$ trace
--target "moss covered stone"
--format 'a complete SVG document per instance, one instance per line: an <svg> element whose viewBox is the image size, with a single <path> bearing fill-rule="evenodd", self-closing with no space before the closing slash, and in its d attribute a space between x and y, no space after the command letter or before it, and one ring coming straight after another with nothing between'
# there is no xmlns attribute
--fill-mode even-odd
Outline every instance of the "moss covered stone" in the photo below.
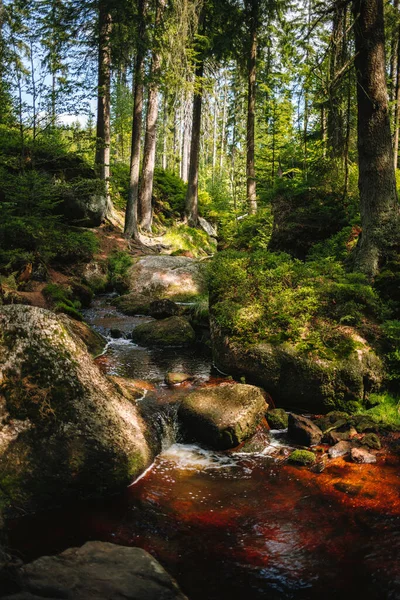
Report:
<svg viewBox="0 0 400 600"><path fill-rule="evenodd" d="M258 387L241 384L229 384L211 388L209 387L197 390L188 394L183 400L178 413L189 439L204 443L213 448L222 450L235 447L252 435L264 416L267 406L262 390Z"/></svg>
<svg viewBox="0 0 400 600"><path fill-rule="evenodd" d="M8 306L0 308L0 486L5 504L12 508L37 509L71 497L97 495L122 489L144 470L154 457L147 440L147 429L134 404L123 395L115 383L103 375L93 362L69 318L43 309L25 306Z"/></svg>
<svg viewBox="0 0 400 600"><path fill-rule="evenodd" d="M288 415L284 409L279 408L269 410L266 414L266 418L269 425L271 429L279 430L286 429L288 425Z"/></svg>
<svg viewBox="0 0 400 600"><path fill-rule="evenodd" d="M288 459L288 462L298 465L307 466L314 464L316 461L316 457L314 453L310 451L304 450L296 450L291 453Z"/></svg>
<svg viewBox="0 0 400 600"><path fill-rule="evenodd" d="M381 442L378 436L374 433L368 433L363 437L362 442L362 444L372 449L376 449L377 450L381 449Z"/></svg>
<svg viewBox="0 0 400 600"><path fill-rule="evenodd" d="M380 386L383 376L383 364L366 343L344 359L332 360L304 355L292 344L288 342L279 344L265 343L245 345L232 338L217 325L215 319L211 315L211 330L214 360L217 366L223 371L237 376L244 375L247 380L261 386L281 405L299 407L315 412L326 412L333 409L348 409L362 400L369 391Z"/></svg>
<svg viewBox="0 0 400 600"><path fill-rule="evenodd" d="M184 346L195 342L195 332L189 323L185 318L175 316L167 319L159 320L142 324L135 328L132 333L132 341L145 345L164 346Z"/></svg>

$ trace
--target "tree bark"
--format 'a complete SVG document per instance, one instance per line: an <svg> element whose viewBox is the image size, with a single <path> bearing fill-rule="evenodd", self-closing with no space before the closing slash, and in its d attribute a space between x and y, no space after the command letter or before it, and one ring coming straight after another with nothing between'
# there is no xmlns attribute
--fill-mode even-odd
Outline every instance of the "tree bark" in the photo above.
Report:
<svg viewBox="0 0 400 600"><path fill-rule="evenodd" d="M124 232L126 237L131 238L138 239L138 211L139 189L140 161L142 123L143 101L143 56L141 51L139 50L137 55L135 67L135 84L132 131L131 155L130 166L130 176L127 206L125 220L125 228Z"/></svg>
<svg viewBox="0 0 400 600"><path fill-rule="evenodd" d="M106 190L107 204L111 204L109 189L110 167L110 97L111 75L111 44L110 39L112 28L112 18L106 7L104 1L99 1L99 18L98 25L99 29L98 56L98 81L97 116L96 146L95 163L100 179L104 181Z"/></svg>
<svg viewBox="0 0 400 600"><path fill-rule="evenodd" d="M372 279L378 272L381 261L390 247L397 243L399 212L390 129L390 119L385 68L385 46L383 0L353 0L352 8L355 21L355 45L356 55L355 62L357 77L358 133L359 184L362 233L355 255L355 267Z"/></svg>
<svg viewBox="0 0 400 600"><path fill-rule="evenodd" d="M338 83L335 80L337 74L343 66L344 51L344 34L345 12L346 8L341 4L336 1L334 9L331 40L330 65L329 107L328 116L328 141L331 157L336 158L343 156L344 146L344 131L343 114L338 87Z"/></svg>
<svg viewBox="0 0 400 600"><path fill-rule="evenodd" d="M190 226L197 226L198 220L198 188L199 166L200 143L201 127L202 98L203 94L203 72L204 66L202 58L196 67L195 78L195 88L193 102L192 132L190 152L190 158L188 180L188 185L185 206L185 217Z"/></svg>
<svg viewBox="0 0 400 600"><path fill-rule="evenodd" d="M257 210L255 163L255 118L256 96L256 68L257 46L257 26L258 0L247 0L250 8L250 49L248 63L248 97L247 120L247 151L246 164L247 186L247 201L249 214L255 214Z"/></svg>
<svg viewBox="0 0 400 600"><path fill-rule="evenodd" d="M394 116L394 134L393 145L394 161L394 165L395 171L398 167L399 141L399 122L400 100L400 42L397 45L397 50L398 54L395 87L395 93ZM397 35L400 39L400 28L399 26Z"/></svg>
<svg viewBox="0 0 400 600"><path fill-rule="evenodd" d="M160 72L161 62L161 56L158 47L153 51L151 69L151 81L149 85L148 102L146 122L146 131L145 136L141 185L139 202L140 224L143 230L147 231L151 231L152 221L152 198L157 136L158 102L158 80ZM156 11L155 24L155 31L160 24L164 4L163 0L159 0Z"/></svg>

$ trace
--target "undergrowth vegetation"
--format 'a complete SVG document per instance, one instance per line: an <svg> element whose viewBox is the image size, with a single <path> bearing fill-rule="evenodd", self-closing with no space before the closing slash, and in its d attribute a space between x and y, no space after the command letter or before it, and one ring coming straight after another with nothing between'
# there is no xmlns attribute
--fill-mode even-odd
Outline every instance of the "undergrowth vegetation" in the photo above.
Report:
<svg viewBox="0 0 400 600"><path fill-rule="evenodd" d="M229 331L245 345L263 341L274 343L290 342L296 345L297 349L305 353L317 353L322 357L330 358L347 356L357 347L357 340L348 326L358 326L368 336L368 325L365 318L378 319L384 310L378 296L362 275L346 272L340 263L331 259L303 262L286 254L259 250L252 253L228 250L216 256L210 269L210 292L217 300L213 307L213 313L218 324Z"/></svg>

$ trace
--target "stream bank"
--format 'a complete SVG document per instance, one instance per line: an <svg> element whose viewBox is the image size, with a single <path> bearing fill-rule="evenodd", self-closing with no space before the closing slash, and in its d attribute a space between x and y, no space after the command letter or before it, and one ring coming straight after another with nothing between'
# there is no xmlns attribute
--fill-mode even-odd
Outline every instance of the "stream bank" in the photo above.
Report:
<svg viewBox="0 0 400 600"><path fill-rule="evenodd" d="M184 393L202 386L218 386L227 382L215 369L207 347L157 349L138 346L128 337L134 327L151 318L122 315L112 304L112 297L98 298L85 317L93 326L108 337L105 353L96 361L110 375L132 379L143 392L136 403L153 411L162 439L162 452L147 471L124 492L113 497L68 503L65 507L8 522L9 543L13 551L27 561L96 540L143 548L159 560L178 582L184 593L192 600L207 598L211 600L253 598L316 600L320 598L357 597L372 600L399 597L400 577L397 558L400 548L400 475L398 454L386 449L377 452L377 463L370 465L353 464L345 457L331 458L322 471L291 465L286 460L296 446L285 431L269 431L262 427L246 442L232 451L216 452L196 444L182 443L175 407ZM192 377L180 385L170 387L164 382L167 372L184 372ZM117 339L111 337L110 332L117 329L124 334Z"/></svg>

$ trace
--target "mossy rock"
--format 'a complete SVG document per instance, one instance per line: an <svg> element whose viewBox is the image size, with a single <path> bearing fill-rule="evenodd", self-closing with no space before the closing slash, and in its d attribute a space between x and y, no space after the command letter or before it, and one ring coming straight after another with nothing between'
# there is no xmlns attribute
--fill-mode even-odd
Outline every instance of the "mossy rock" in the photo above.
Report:
<svg viewBox="0 0 400 600"><path fill-rule="evenodd" d="M79 322L72 320L70 326L74 332L84 343L91 355L95 357L99 355L103 352L106 342L105 338L100 334L91 328L90 326L83 322Z"/></svg>
<svg viewBox="0 0 400 600"><path fill-rule="evenodd" d="M150 298L142 295L132 294L126 294L119 297L114 301L114 305L121 311L125 314L130 316L139 315L145 315L149 314L149 310L151 302Z"/></svg>
<svg viewBox="0 0 400 600"><path fill-rule="evenodd" d="M262 390L256 387L242 384L229 384L216 387L210 387L202 388L188 394L182 401L178 415L186 432L187 439L203 443L215 449L222 450L236 447L255 433L257 427L264 417L267 406Z"/></svg>
<svg viewBox="0 0 400 600"><path fill-rule="evenodd" d="M288 428L288 415L284 409L279 408L269 410L266 414L266 418L269 425L271 429L276 430L282 430Z"/></svg>
<svg viewBox="0 0 400 600"><path fill-rule="evenodd" d="M304 450L296 450L292 452L288 458L288 462L298 465L304 466L308 466L313 465L316 461L316 457L314 453L310 451Z"/></svg>
<svg viewBox="0 0 400 600"><path fill-rule="evenodd" d="M381 442L378 436L374 433L368 433L363 437L362 442L362 444L372 449L379 450L381 449Z"/></svg>
<svg viewBox="0 0 400 600"><path fill-rule="evenodd" d="M353 418L353 422L356 429L358 433L374 432L375 433L379 431L379 424L375 420L368 416L364 415L355 415Z"/></svg>
<svg viewBox="0 0 400 600"><path fill-rule="evenodd" d="M235 374L236 377L245 376L247 381L260 385L281 405L295 407L315 413L326 412L333 409L358 409L360 400L370 391L377 390L382 382L384 374L382 362L366 344L343 360L331 360L305 356L288 342L279 344L265 343L246 345L230 337L217 325L211 311L211 332L214 361L218 368L226 373Z"/></svg>
<svg viewBox="0 0 400 600"><path fill-rule="evenodd" d="M135 328L132 333L132 340L137 343L147 346L185 346L195 342L195 332L191 326L185 318L176 316L165 319L142 324Z"/></svg>
<svg viewBox="0 0 400 600"><path fill-rule="evenodd" d="M154 457L148 442L148 429L138 412L134 403L124 396L114 382L103 375L93 361L76 329L82 323L72 323L69 318L40 308L24 306L0 307L0 390L2 417L1 431L2 439L8 441L0 448L0 486L6 506L11 509L38 510L71 498L101 495L122 490L150 464Z"/></svg>

